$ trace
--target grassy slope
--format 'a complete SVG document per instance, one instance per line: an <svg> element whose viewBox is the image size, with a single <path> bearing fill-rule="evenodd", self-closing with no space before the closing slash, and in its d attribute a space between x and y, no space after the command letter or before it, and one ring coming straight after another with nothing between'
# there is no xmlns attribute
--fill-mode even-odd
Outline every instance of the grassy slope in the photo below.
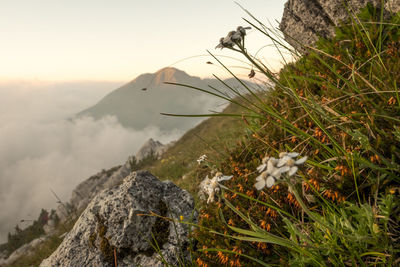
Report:
<svg viewBox="0 0 400 267"><path fill-rule="evenodd" d="M213 117L207 119L186 133L163 155L161 159L147 166L142 168L147 169L162 180L170 180L193 194L197 191L196 188L200 180L204 179L204 177L199 177L199 171L199 167L196 161L201 155L206 154L211 162L217 162L218 158L225 157L228 148L235 144L239 136L243 135L245 130L244 124L240 118L226 117ZM239 113L240 115L241 110L238 106L229 104L223 113Z"/></svg>

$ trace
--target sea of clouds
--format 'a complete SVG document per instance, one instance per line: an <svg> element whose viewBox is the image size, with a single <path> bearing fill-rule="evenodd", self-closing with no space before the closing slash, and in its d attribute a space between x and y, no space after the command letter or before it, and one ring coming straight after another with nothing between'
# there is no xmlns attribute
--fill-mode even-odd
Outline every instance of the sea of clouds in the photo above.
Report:
<svg viewBox="0 0 400 267"><path fill-rule="evenodd" d="M141 131L125 128L120 125L115 117L107 117L101 120L95 121L89 117L72 120L74 114L96 103L106 94L122 84L115 82L43 82L9 81L0 83L0 243L5 242L7 233L13 230L14 226L18 223L22 228L26 226L20 220L36 219L41 208L55 208L56 200L51 191L52 190L64 201L68 201L75 186L90 176L102 170L124 163L129 155L133 155L143 143L151 137L164 143L175 140L183 133L178 129L168 133L163 133L155 126L151 126Z"/></svg>

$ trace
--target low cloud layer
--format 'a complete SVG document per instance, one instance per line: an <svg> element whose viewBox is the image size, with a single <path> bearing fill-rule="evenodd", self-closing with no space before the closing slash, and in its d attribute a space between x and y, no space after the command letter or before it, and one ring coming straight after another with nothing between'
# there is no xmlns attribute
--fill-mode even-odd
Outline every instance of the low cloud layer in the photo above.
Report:
<svg viewBox="0 0 400 267"><path fill-rule="evenodd" d="M118 87L119 83L99 82L51 83L9 82L0 84L0 227L0 243L6 241L7 232L12 231L13 227L22 219L36 219L41 208L55 208L56 201L49 188L54 190L63 201L69 200L73 188L80 182L103 169L124 163L128 156L134 154L137 150L147 139L151 137L164 142L168 142L179 137L183 133L178 130L168 133L161 133L157 127L153 126L141 131L123 128L117 121L115 117L107 117L98 121L85 117L74 121L68 119L81 110L95 103L112 89Z"/></svg>

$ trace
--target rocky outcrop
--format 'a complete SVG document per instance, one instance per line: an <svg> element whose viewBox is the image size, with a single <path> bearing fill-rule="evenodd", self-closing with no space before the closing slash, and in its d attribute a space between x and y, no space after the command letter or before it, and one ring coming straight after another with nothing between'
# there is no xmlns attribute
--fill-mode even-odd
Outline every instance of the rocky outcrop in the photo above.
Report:
<svg viewBox="0 0 400 267"><path fill-rule="evenodd" d="M135 156L136 160L140 161L149 156L153 153L154 156L159 157L171 146L171 144L165 145L158 141L156 141L151 138L146 142L143 145L138 151Z"/></svg>
<svg viewBox="0 0 400 267"><path fill-rule="evenodd" d="M100 172L90 177L81 183L73 190L71 200L67 203L62 203L58 206L57 210L57 214L61 221L65 221L71 213L74 215L74 212L78 213L85 209L91 200L101 191L122 183L123 179L131 173L132 169L131 167L132 157L129 157L124 165L115 167L107 170L103 170Z"/></svg>
<svg viewBox="0 0 400 267"><path fill-rule="evenodd" d="M339 25L341 21L346 21L349 17L349 10L355 14L369 2L376 6L381 6L381 0L347 0L343 1L327 0L288 0L285 6L283 16L280 24L280 28L285 36L285 40L300 52L304 52L300 44L311 46L317 41L319 37L330 38L334 36L334 27ZM400 9L400 0L385 0L385 10L388 12L398 12Z"/></svg>
<svg viewBox="0 0 400 267"><path fill-rule="evenodd" d="M164 259L173 265L177 264L179 251L187 251L183 248L187 245L188 227L183 224L170 222L154 215L172 218L190 218L193 212L194 206L193 200L189 193L170 182L162 182L148 172L144 171L130 173L124 180L122 184L111 189L105 190L98 194L90 203L80 217L72 230L67 234L62 243L52 255L42 262L41 266L112 266L116 257L119 266L164 266L160 261L158 253L153 250L149 241L153 241L152 232L157 241Z"/></svg>

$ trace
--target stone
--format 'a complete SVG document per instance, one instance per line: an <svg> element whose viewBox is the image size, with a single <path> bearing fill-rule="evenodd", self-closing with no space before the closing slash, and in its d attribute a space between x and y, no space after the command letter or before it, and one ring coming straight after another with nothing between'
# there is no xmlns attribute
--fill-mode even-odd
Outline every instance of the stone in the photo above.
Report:
<svg viewBox="0 0 400 267"><path fill-rule="evenodd" d="M358 13L361 8L365 7L368 2L372 3L375 6L381 6L381 0L346 0L347 8L343 3L343 1L323 0L288 0L285 5L282 19L279 27L283 33L286 41L298 51L304 53L305 51L302 47L302 45L313 46L320 37L325 38L332 38L334 35L334 27L339 26L342 21L346 21L350 17L348 9L353 13ZM400 8L400 0L386 0L384 7L386 12L399 12Z"/></svg>
<svg viewBox="0 0 400 267"><path fill-rule="evenodd" d="M152 234L153 233L161 250L163 256L169 263L176 265L178 260L177 251L183 248L184 254L183 258L188 257L185 247L188 243L188 236L189 230L187 225L169 221L153 215L177 219L181 216L188 220L194 213L194 204L193 199L187 191L181 189L169 181L162 182L147 171L140 171L132 173L125 178L122 184L102 191L91 201L76 223L72 230L66 235L62 243L52 255L41 263L41 267L54 266L113 266L115 249L118 266L164 266L160 260L157 252L153 250L149 241L153 241Z"/></svg>

